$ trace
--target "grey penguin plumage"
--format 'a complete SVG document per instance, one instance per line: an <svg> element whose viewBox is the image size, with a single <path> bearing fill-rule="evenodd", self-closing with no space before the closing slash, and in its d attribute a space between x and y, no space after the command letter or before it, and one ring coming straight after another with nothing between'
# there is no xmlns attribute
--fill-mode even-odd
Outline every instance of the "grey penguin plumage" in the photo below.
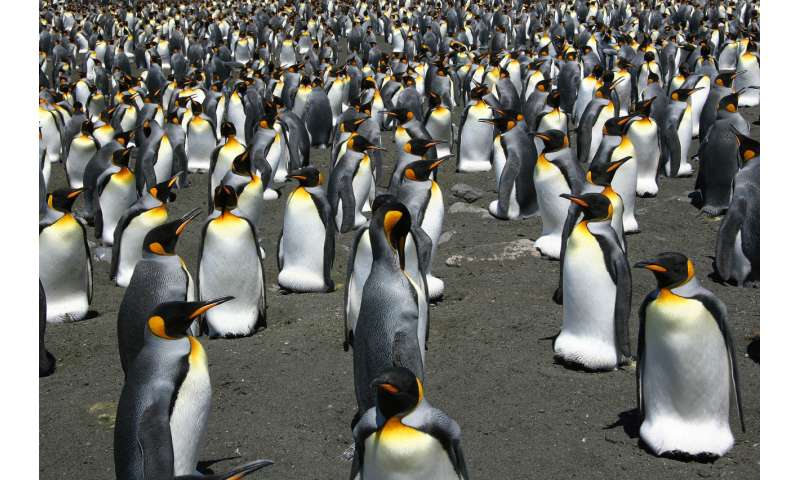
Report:
<svg viewBox="0 0 800 480"><path fill-rule="evenodd" d="M380 148L372 144L363 136L356 134L349 139L345 153L335 164L331 170L326 189L328 202L331 207L337 229L343 234L366 223L366 219L362 213L362 208L367 199L371 185L372 171L368 151Z"/></svg>
<svg viewBox="0 0 800 480"><path fill-rule="evenodd" d="M742 430L745 429L734 343L728 325L727 308L716 296L700 284L691 261L683 253L665 252L650 260L639 262L634 267L650 270L656 278L657 288L645 298L639 310L640 322L637 357L637 380L638 410L643 421L640 430L641 439L656 455L675 454L722 456L733 446L734 440L728 419L731 385L734 392Z"/></svg>
<svg viewBox="0 0 800 480"><path fill-rule="evenodd" d="M319 80L315 78L311 84L311 91L308 96L304 110L300 113L311 138L310 142L312 147L323 148L328 145L333 123L333 117L330 103L327 96L321 86Z"/></svg>
<svg viewBox="0 0 800 480"><path fill-rule="evenodd" d="M150 312L161 303L175 301L194 301L196 292L194 282L188 268L175 250L178 240L191 221L201 213L200 209L194 209L175 220L159 225L148 232L140 246L142 258L137 262L119 308L117 324L118 347L122 369L125 375L144 344L145 325ZM199 332L195 322L192 326L195 334Z"/></svg>
<svg viewBox="0 0 800 480"><path fill-rule="evenodd" d="M194 472L200 445L205 433L206 422L211 400L211 389L206 355L201 343L194 337L185 335L187 328L197 317L212 308L230 301L230 296L206 302L162 302L150 312L146 321L144 345L132 364L118 403L114 434L114 464L117 478L131 480L163 480L201 478L212 479L237 479L268 465L269 461L254 462L222 475L201 475Z"/></svg>
<svg viewBox="0 0 800 480"><path fill-rule="evenodd" d="M54 356L46 349L45 342L47 307L46 296L41 281L39 281L39 378L51 375L55 370L56 361Z"/></svg>
<svg viewBox="0 0 800 480"><path fill-rule="evenodd" d="M627 258L620 242L610 223L613 207L607 197L599 193L591 193L578 196L563 195L582 209L583 218L569 235L562 257L562 287L564 314L562 328L554 343L555 357L563 361L591 370L610 370L626 364L631 356L629 333L629 319L631 300L631 277Z"/></svg>

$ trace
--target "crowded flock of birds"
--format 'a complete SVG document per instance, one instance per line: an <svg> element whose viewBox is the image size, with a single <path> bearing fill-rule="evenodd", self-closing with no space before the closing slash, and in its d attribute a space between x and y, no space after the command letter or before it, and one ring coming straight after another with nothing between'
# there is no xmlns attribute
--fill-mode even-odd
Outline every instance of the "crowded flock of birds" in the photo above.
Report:
<svg viewBox="0 0 800 480"><path fill-rule="evenodd" d="M540 216L542 228L535 245L542 255L560 261L561 274L552 299L563 306L563 326L553 345L558 361L589 371L618 369L635 360L629 338L631 278L625 235L637 232L636 197L653 197L671 177L696 176L695 204L707 215L723 216L716 247L715 270L719 280L733 286L759 285L759 146L739 108L759 105L759 3L747 0L533 1L268 0L116 2L40 1L39 50L39 214L40 376L52 374L56 362L44 347L45 324L84 320L92 299L93 276L90 241L111 249L111 282L126 289L118 312L117 335L125 380L116 415L114 456L117 479L240 478L272 463L261 459L220 475L196 472L211 401L211 381L200 336L232 338L251 335L267 325L265 258L257 230L284 182L298 182L286 200L277 254L279 287L289 292L334 292L331 270L337 234L355 231L344 289L344 351L351 350L358 412L351 423L355 445L351 479L467 479L467 469L459 424L424 399L423 386L430 302L443 298L444 282L431 271L446 211L437 168L446 160L474 176L495 175L497 195L488 210L499 221ZM641 304L636 370L641 440L655 455L721 457L734 445L728 406L733 397L744 430L733 346L724 304L700 284L690 259L678 252L654 253L653 258L631 262L654 273L657 288ZM192 274L175 249L189 221L203 221L198 265ZM186 212L171 212L170 203L186 189L205 189L208 204ZM65 168L68 188L49 189L52 168ZM310 149L327 149L329 168L310 163ZM384 168L392 169L388 185L378 184ZM385 145L380 133L389 131L394 140ZM385 153L396 150L393 166Z"/></svg>

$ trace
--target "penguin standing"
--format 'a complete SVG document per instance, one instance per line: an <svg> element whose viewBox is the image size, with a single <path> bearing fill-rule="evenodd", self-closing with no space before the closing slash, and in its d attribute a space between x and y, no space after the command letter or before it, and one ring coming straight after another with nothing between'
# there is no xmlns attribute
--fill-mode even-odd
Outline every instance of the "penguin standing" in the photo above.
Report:
<svg viewBox="0 0 800 480"><path fill-rule="evenodd" d="M186 138L185 147L189 172L205 171L209 170L212 153L216 147L217 139L215 129L211 119L203 112L201 104L195 101L191 101L191 107L192 117L186 126Z"/></svg>
<svg viewBox="0 0 800 480"><path fill-rule="evenodd" d="M375 210L369 228L369 236L373 259L370 272L363 287L358 323L352 338L355 387L359 415L375 406L375 393L371 385L372 380L387 368L394 366L407 367L418 378L422 378L424 370L424 348L427 334L428 306L423 276L421 286L407 271L406 240L412 226L410 214L403 204L393 198L384 202ZM411 252L410 264L418 260L417 252Z"/></svg>
<svg viewBox="0 0 800 480"><path fill-rule="evenodd" d="M493 118L492 110L483 98L489 91L485 85L478 85L470 91L468 104L464 109L458 132L457 165L457 172L467 172L488 171L492 169L492 158L494 133L491 125L487 121Z"/></svg>
<svg viewBox="0 0 800 480"><path fill-rule="evenodd" d="M245 152L245 146L237 139L237 130L233 123L225 121L222 125L220 130L224 142L213 150L210 161L208 180L208 188L209 212L213 211L214 205L212 199L212 195L223 178L230 170L233 159Z"/></svg>
<svg viewBox="0 0 800 480"><path fill-rule="evenodd" d="M658 125L654 119L650 117L651 107L655 98L651 98L636 104L635 118L630 121L628 125L627 136L632 144L637 159L636 178L636 194L642 198L655 197L658 192L658 173L661 156L661 146L659 140L659 134Z"/></svg>
<svg viewBox="0 0 800 480"><path fill-rule="evenodd" d="M428 96L429 100L429 108L426 114L423 122L426 130L428 131L432 138L441 141L436 147L436 157L441 159L451 155L451 148L454 136L453 134L452 113L450 109L442 103L441 97L434 92L430 92Z"/></svg>
<svg viewBox="0 0 800 480"><path fill-rule="evenodd" d="M347 148L345 154L333 165L327 185L327 199L333 213L336 226L340 233L345 233L368 222L362 213L363 205L367 200L373 180L374 181L370 158L367 152L381 148L371 144L364 136L356 134L347 141Z"/></svg>
<svg viewBox="0 0 800 480"><path fill-rule="evenodd" d="M537 214L538 208L534 180L534 170L536 158L535 148L522 124L518 123L518 116L504 112L493 119L484 119L480 122L493 124L498 133L494 138L493 145L492 160L498 194L498 199L490 202L488 210L491 215L502 220L513 220L527 218Z"/></svg>
<svg viewBox="0 0 800 480"><path fill-rule="evenodd" d="M73 190L57 190L47 196L47 203L50 208L49 213L39 221L39 276L47 301L47 323L58 323L82 320L86 317L92 300L93 286L93 273L91 256L84 226L72 216L71 209L73 204L82 191L80 188Z"/></svg>
<svg viewBox="0 0 800 480"><path fill-rule="evenodd" d="M250 153L246 149L234 159L229 170L222 179L220 184L232 187L237 196L237 209L241 212L242 216L251 222L254 226L260 224L264 205L264 188L263 183L257 169L252 166ZM209 203L213 205L213 198L209 198Z"/></svg>
<svg viewBox="0 0 800 480"><path fill-rule="evenodd" d="M113 245L115 230L120 219L130 206L137 201L137 193L134 174L128 168L130 157L131 147L113 152L111 165L97 179L94 200L94 218L95 234L105 245Z"/></svg>
<svg viewBox="0 0 800 480"><path fill-rule="evenodd" d="M244 336L253 334L259 326L266 326L266 284L256 229L237 209L237 195L229 185L218 186L214 196L215 211L210 215L202 230L198 268L198 296L200 300L236 293L236 299L204 317L210 338Z"/></svg>
<svg viewBox="0 0 800 480"><path fill-rule="evenodd" d="M92 135L94 129L92 121L87 120L82 123L80 133L70 140L67 147L65 165L67 177L70 187L74 189L83 188L83 175L87 165L91 159L100 147L99 143Z"/></svg>
<svg viewBox="0 0 800 480"><path fill-rule="evenodd" d="M114 433L114 458L116 477L133 480L182 478L197 475L195 469L206 427L206 421L211 402L211 388L206 353L201 343L194 337L186 335L186 330L195 319L212 308L230 301L230 296L206 302L168 302L160 304L148 315L144 335L144 345L131 366L118 403ZM270 461L258 461L221 476L198 476L202 478L236 479L270 464Z"/></svg>
<svg viewBox="0 0 800 480"><path fill-rule="evenodd" d="M730 205L720 227L716 244L715 270L723 281L746 287L757 287L760 282L760 146L758 142L737 132L736 136L739 147L739 155L745 163L733 179L733 193Z"/></svg>
<svg viewBox="0 0 800 480"><path fill-rule="evenodd" d="M178 219L155 227L147 233L141 245L141 259L136 264L128 286L124 294L118 311L117 324L118 347L122 370L127 375L129 369L144 343L145 327L150 314L156 306L164 302L183 301L191 302L195 300L195 285L191 274L182 258L176 254L175 248L180 237L191 221L202 212L199 208L190 211ZM196 321L191 326L195 334L200 332Z"/></svg>
<svg viewBox="0 0 800 480"><path fill-rule="evenodd" d="M734 440L729 423L730 388L733 384L742 430L745 429L734 344L727 323L727 309L721 301L698 282L692 262L683 254L668 252L660 254L653 259L637 263L635 267L650 270L656 278L657 288L646 297L639 311L640 326L638 344L637 379L638 409L643 421L640 430L641 439L656 455L673 454L720 457L733 447Z"/></svg>
<svg viewBox="0 0 800 480"><path fill-rule="evenodd" d="M397 189L397 199L407 207L412 218L412 225L423 232L427 238L423 240L424 244L419 244L419 249L430 250L421 253L428 268L424 271L428 290L428 296L430 300L438 300L443 296L444 282L431 273L432 263L435 256L444 221L444 203L442 190L438 183L431 177L441 163L445 161L446 157L435 160L419 160L407 166L402 179Z"/></svg>
<svg viewBox="0 0 800 480"><path fill-rule="evenodd" d="M364 480L412 478L446 480L468 480L468 472L461 444L461 430L458 424L443 412L430 405L424 396L422 381L407 368L395 367L387 369L373 379L370 385L376 399L376 406L365 412L354 426L355 453L350 478L358 477Z"/></svg>
<svg viewBox="0 0 800 480"><path fill-rule="evenodd" d="M114 233L114 240L112 248L112 260L110 270L110 278L117 286L124 287L128 286L136 264L142 257L142 242L149 231L153 228L166 222L168 217L166 202L174 201L175 195L171 190L177 184L178 176L159 184L142 193L140 197L125 213L120 219Z"/></svg>
<svg viewBox="0 0 800 480"><path fill-rule="evenodd" d="M286 203L282 230L278 240L278 285L284 289L296 292L333 292L334 286L330 273L335 252L335 227L332 223L331 209L322 186L322 177L315 167L306 167L290 173L288 178L296 179L300 184L289 196Z"/></svg>
<svg viewBox="0 0 800 480"><path fill-rule="evenodd" d="M310 142L312 147L321 148L325 148L329 142L331 131L333 127L333 115L330 103L328 98L321 86L320 80L316 78L311 81L311 90L308 96L305 107L300 113L301 118L305 124L311 138Z"/></svg>
<svg viewBox="0 0 800 480"><path fill-rule="evenodd" d="M668 163L665 167L667 175L671 177L681 177L690 176L694 171L689 161L689 150L692 138L692 108L688 98L697 90L680 88L670 94L671 102L666 113L665 123L663 129L666 151L668 158Z"/></svg>
<svg viewBox="0 0 800 480"><path fill-rule="evenodd" d="M760 59L757 53L756 42L749 41L744 51L738 56L737 68L741 73L734 79L734 88L738 91L743 92L739 100L739 105L745 107L752 107L760 105Z"/></svg>
<svg viewBox="0 0 800 480"><path fill-rule="evenodd" d="M561 237L565 220L568 214L570 201L560 195L565 194L578 194L582 191L583 175L569 144L569 137L563 132L559 130L550 130L534 135L543 142L543 148L537 159L534 171L534 182L540 214L542 218L542 234L535 242L535 246L545 257L559 259L561 254Z"/></svg>
<svg viewBox="0 0 800 480"><path fill-rule="evenodd" d="M581 196L563 195L582 209L583 218L570 233L563 255L563 301L564 313L562 329L554 343L555 357L563 361L591 370L610 370L626 364L630 358L629 321L631 294L631 278L627 258L617 237L610 224L613 208L608 198L601 194L590 193Z"/></svg>
<svg viewBox="0 0 800 480"><path fill-rule="evenodd" d="M630 116L612 118L606 121L603 127L603 137L592 162L598 162L603 165L609 164L621 158L628 158L615 172L611 186L619 195L624 206L622 217L624 232L629 234L640 232L635 215L635 207L638 163L634 146L627 134L630 122L636 117Z"/></svg>

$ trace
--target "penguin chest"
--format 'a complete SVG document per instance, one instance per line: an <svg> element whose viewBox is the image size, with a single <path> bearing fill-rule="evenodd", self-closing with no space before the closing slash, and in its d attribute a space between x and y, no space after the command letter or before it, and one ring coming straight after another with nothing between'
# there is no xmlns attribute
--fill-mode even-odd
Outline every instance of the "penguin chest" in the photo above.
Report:
<svg viewBox="0 0 800 480"><path fill-rule="evenodd" d="M543 235L556 229L560 230L569 208L570 201L559 196L563 194L567 194L571 192L568 184L561 170L542 155L539 155L534 170L534 181L537 198L543 223Z"/></svg>
<svg viewBox="0 0 800 480"><path fill-rule="evenodd" d="M431 181L430 197L422 221L422 228L429 236L433 243L433 249L435 250L442 228L444 217L444 208L443 195L441 189L436 181Z"/></svg>
<svg viewBox="0 0 800 480"><path fill-rule="evenodd" d="M458 478L446 453L437 439L425 433L404 425L396 417L388 420L380 430L369 437L365 440L364 461L362 480L395 480L430 479L454 479Z"/></svg>
<svg viewBox="0 0 800 480"><path fill-rule="evenodd" d="M211 183L211 192L213 193L215 188L220 184L226 173L230 170L233 160L245 150L243 146L238 142L234 140L229 140L219 150L212 174L210 179Z"/></svg>
<svg viewBox="0 0 800 480"><path fill-rule="evenodd" d="M300 187L294 191L287 202L283 225L283 232L280 245L280 254L282 258L283 266L279 275L282 285L291 286L292 280L307 287L312 286L318 289L324 287L324 250L326 239L326 229L316 205L312 197L304 188Z"/></svg>
<svg viewBox="0 0 800 480"><path fill-rule="evenodd" d="M187 374L178 388L174 406L170 419L170 427L173 445L175 475L188 475L194 473L206 428L206 420L210 410L212 393L205 351L199 341L192 337L188 337L191 344L191 349L187 359L189 366Z"/></svg>
<svg viewBox="0 0 800 480"><path fill-rule="evenodd" d="M103 241L109 244L113 244L113 237L114 231L119 220L125 212L136 200L137 196L134 176L128 169L124 169L119 172L112 174L108 182L103 190L99 195L99 202L103 220Z"/></svg>
<svg viewBox="0 0 800 480"><path fill-rule="evenodd" d="M96 151L96 147L94 141L91 137L84 135L80 135L72 141L66 163L66 168L71 188L83 188L83 174L88 163Z"/></svg>
<svg viewBox="0 0 800 480"><path fill-rule="evenodd" d="M660 153L658 142L658 137L657 124L648 118L634 121L631 125L628 132L628 136L633 144L637 162L652 167L653 159L658 160Z"/></svg>
<svg viewBox="0 0 800 480"><path fill-rule="evenodd" d="M360 209L363 205L369 193L372 184L374 180L373 177L370 157L365 154L360 161L353 180L353 187L356 203L356 208Z"/></svg>
<svg viewBox="0 0 800 480"><path fill-rule="evenodd" d="M585 222L580 222L574 229L567 242L564 255L563 282L564 330L577 337L588 336L600 338L610 344L614 345L613 334L614 308L616 293L616 286L606 268L603 251L598 241L589 230Z"/></svg>
<svg viewBox="0 0 800 480"><path fill-rule="evenodd" d="M136 108L132 106L129 106L125 108L120 121L120 126L123 131L130 131L134 129L136 124L137 118L137 113Z"/></svg>
<svg viewBox="0 0 800 480"><path fill-rule="evenodd" d="M700 419L714 413L718 416L724 416L726 424L728 414L729 370L725 343L715 319L700 301L681 297L665 289L658 296L646 309L645 357L643 375L646 415L676 415L685 420Z"/></svg>
<svg viewBox="0 0 800 480"><path fill-rule="evenodd" d="M159 143L158 152L155 159L154 169L157 183L163 182L170 178L172 173L173 161L173 148L167 135L163 135Z"/></svg>
<svg viewBox="0 0 800 480"><path fill-rule="evenodd" d="M67 214L47 228L43 229L39 235L39 276L48 294L48 301L50 303L49 288L83 289L83 283L79 281L85 273L86 256L84 232L72 215Z"/></svg>
<svg viewBox="0 0 800 480"><path fill-rule="evenodd" d="M215 147L215 135L211 123L200 117L195 117L188 123L186 144L189 170L193 172L200 170L208 170L210 162L211 154Z"/></svg>
<svg viewBox="0 0 800 480"><path fill-rule="evenodd" d="M258 225L260 220L263 207L263 198L264 188L260 177L256 176L244 187L238 199L238 209L242 212L243 216L249 220L254 225Z"/></svg>

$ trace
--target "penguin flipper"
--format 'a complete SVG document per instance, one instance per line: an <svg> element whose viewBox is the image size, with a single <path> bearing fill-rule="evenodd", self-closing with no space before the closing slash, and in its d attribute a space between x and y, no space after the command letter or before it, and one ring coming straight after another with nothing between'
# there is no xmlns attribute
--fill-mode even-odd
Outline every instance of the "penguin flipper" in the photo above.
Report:
<svg viewBox="0 0 800 480"><path fill-rule="evenodd" d="M143 411L140 420L140 426L137 443L141 450L143 478L165 478L173 472L174 464L173 444L170 427L169 404L175 394L173 386L163 382L153 385L151 392L144 401L150 401Z"/></svg>
<svg viewBox="0 0 800 480"><path fill-rule="evenodd" d="M338 201L340 201L342 205L342 216L340 232L345 233L352 230L355 220L355 196L353 191L352 182L358 170L356 167L353 172L353 176L342 176L339 178L337 192L338 190Z"/></svg>
<svg viewBox="0 0 800 480"><path fill-rule="evenodd" d="M410 335L403 330L395 332L392 344L392 362L394 367L403 367L407 368L415 374L418 378L422 379L424 375L424 368L421 354L421 350L416 332ZM409 285L412 290L414 289Z"/></svg>
<svg viewBox="0 0 800 480"><path fill-rule="evenodd" d="M604 254L605 266L616 286L616 290L614 314L614 321L615 343L622 364L631 356L629 328L629 321L631 306L631 295L632 289L631 274L629 264L618 237L615 231L609 227L607 232L595 236Z"/></svg>
<svg viewBox="0 0 800 480"><path fill-rule="evenodd" d="M455 471L462 480L469 480L468 472L461 443L462 436L460 426L444 412L429 405L425 399L423 404L408 415L401 420L403 424L428 434L437 439L447 453Z"/></svg>
<svg viewBox="0 0 800 480"><path fill-rule="evenodd" d="M171 175L180 174L180 180L179 184L181 188L186 188L189 186L188 177L188 158L185 152L185 149L183 145L177 145L173 150L174 161Z"/></svg>
<svg viewBox="0 0 800 480"><path fill-rule="evenodd" d="M592 135L592 130L601 110L604 105L600 102L592 101L585 109L580 119L578 126L578 133L577 150L578 160L581 164L585 164L589 162L589 153L591 145Z"/></svg>
<svg viewBox="0 0 800 480"><path fill-rule="evenodd" d="M744 221L744 213L747 207L746 200L734 187L734 194L730 205L720 227L716 244L716 256L714 264L718 274L723 281L728 281L731 277L733 255L737 233L739 232Z"/></svg>
<svg viewBox="0 0 800 480"><path fill-rule="evenodd" d="M214 191L212 191L212 177L216 167L220 150L224 146L218 146L212 151L208 173L207 192L208 208L210 214L214 209Z"/></svg>
<svg viewBox="0 0 800 480"><path fill-rule="evenodd" d="M114 232L112 250L112 258L109 275L110 280L114 282L119 265L122 237L125 229L127 228L131 221L146 210L140 207L133 207L126 212L119 220Z"/></svg>
<svg viewBox="0 0 800 480"><path fill-rule="evenodd" d="M648 306L657 298L658 290L654 290L646 296L639 310L639 330L637 342L637 354L636 375L637 381L636 385L637 395L637 402L640 420L644 421L645 411L645 402L642 384L642 377L644 370L646 355L646 311Z"/></svg>
<svg viewBox="0 0 800 480"><path fill-rule="evenodd" d="M323 279L329 291L333 291L335 287L331 277L332 264L335 257L335 227L331 221L331 208L324 195L311 194L311 196L325 230L325 240L323 250Z"/></svg>
<svg viewBox="0 0 800 480"><path fill-rule="evenodd" d="M509 155L502 171L498 187L498 196L497 213L499 218L508 219L508 214L512 192L516 184L520 169L519 160L513 161Z"/></svg>
<svg viewBox="0 0 800 480"><path fill-rule="evenodd" d="M365 442L367 438L378 430L377 419L377 409L373 407L368 410L359 418L352 431L353 438L355 443L355 453L353 459L353 464L350 475L350 480L353 480L361 471L363 467Z"/></svg>
<svg viewBox="0 0 800 480"><path fill-rule="evenodd" d="M730 370L731 380L733 384L738 414L742 431L746 431L745 426L744 413L742 405L739 376L734 343L727 321L727 307L717 298L706 289L702 289L690 298L700 301L715 319L725 342Z"/></svg>
<svg viewBox="0 0 800 480"><path fill-rule="evenodd" d="M364 226L359 229L354 236L351 252L348 262L345 285L344 300L344 334L343 349L347 352L352 344L353 330L350 325L352 320L358 320L348 318L349 313L348 308L352 277L355 264L356 256L359 244L363 235L368 234L369 226Z"/></svg>
<svg viewBox="0 0 800 480"><path fill-rule="evenodd" d="M81 228L83 234L84 244L85 251L87 259L87 296L88 304L91 304L93 297L93 267L91 251L88 242L85 226L80 222L78 222Z"/></svg>
<svg viewBox="0 0 800 480"><path fill-rule="evenodd" d="M564 255L567 242L572 232L580 214L579 207L575 204L571 204L568 210L568 213L562 228L561 245L559 263L559 283L557 288L553 295L552 299L556 304L561 305L563 300L563 275Z"/></svg>
<svg viewBox="0 0 800 480"><path fill-rule="evenodd" d="M95 238L102 238L103 226L102 210L100 204L100 197L111 176L111 173L105 173L98 178L93 198L94 225L95 229Z"/></svg>

